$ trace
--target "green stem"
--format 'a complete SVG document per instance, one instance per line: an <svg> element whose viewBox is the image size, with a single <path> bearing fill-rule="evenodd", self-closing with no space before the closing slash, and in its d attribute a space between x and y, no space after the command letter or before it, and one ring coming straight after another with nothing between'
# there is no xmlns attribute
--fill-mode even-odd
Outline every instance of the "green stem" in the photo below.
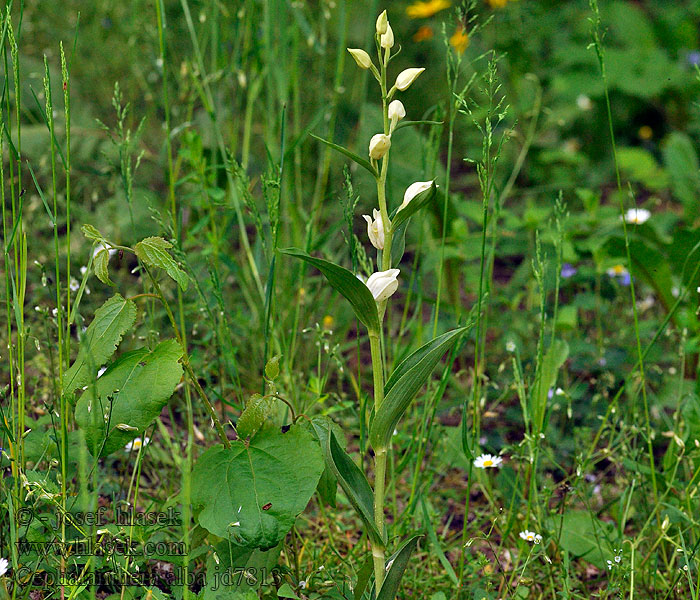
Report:
<svg viewBox="0 0 700 600"><path fill-rule="evenodd" d="M374 508L375 525L380 532L384 530L384 498L387 452L385 448L377 448L375 452ZM379 333L370 330L369 335L373 371L374 387L375 416L383 402L384 393L383 369ZM385 548L372 541L372 551L376 584L376 590L380 589L384 579L385 569Z"/></svg>

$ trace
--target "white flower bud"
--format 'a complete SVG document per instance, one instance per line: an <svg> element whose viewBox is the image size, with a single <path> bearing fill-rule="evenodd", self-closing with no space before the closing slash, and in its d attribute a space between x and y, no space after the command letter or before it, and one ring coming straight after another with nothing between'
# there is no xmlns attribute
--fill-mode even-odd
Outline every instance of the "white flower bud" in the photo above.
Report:
<svg viewBox="0 0 700 600"><path fill-rule="evenodd" d="M133 431L137 431L138 429L139 428L123 423L121 423L117 425L117 429L127 432Z"/></svg>
<svg viewBox="0 0 700 600"><path fill-rule="evenodd" d="M389 104L388 111L388 116L391 122L390 129L392 133L394 129L399 120L400 120L406 116L406 112L404 106L400 100L394 100Z"/></svg>
<svg viewBox="0 0 700 600"><path fill-rule="evenodd" d="M395 84L396 88L401 91L405 91L425 69L423 68L409 68L401 72L397 77Z"/></svg>
<svg viewBox="0 0 700 600"><path fill-rule="evenodd" d="M383 157L389 149L391 145L391 137L381 133L373 136L370 141L369 148L369 156L375 160Z"/></svg>
<svg viewBox="0 0 700 600"><path fill-rule="evenodd" d="M384 229L380 211L376 209L373 209L373 218L368 215L362 215L367 223L367 230L370 241L375 248L382 250L384 247Z"/></svg>
<svg viewBox="0 0 700 600"><path fill-rule="evenodd" d="M378 17L376 21L376 35L382 35L387 32L388 23L388 19L387 14L385 9Z"/></svg>
<svg viewBox="0 0 700 600"><path fill-rule="evenodd" d="M433 181L426 181L422 182L415 182L408 187L405 192L402 204L400 205L399 210L405 208L413 199L416 196L420 193L428 189L433 185Z"/></svg>
<svg viewBox="0 0 700 600"><path fill-rule="evenodd" d="M368 69L371 67L372 63L371 59L367 52L361 49L347 48L348 51L352 56L359 67L363 69Z"/></svg>
<svg viewBox="0 0 700 600"><path fill-rule="evenodd" d="M382 48L389 49L394 46L394 35L391 26L387 22L387 28L385 33L381 35L380 44Z"/></svg>
<svg viewBox="0 0 700 600"><path fill-rule="evenodd" d="M390 269L386 271L376 272L369 277L366 283L376 302L381 302L386 300L398 290L398 282L397 278L400 272L399 269Z"/></svg>

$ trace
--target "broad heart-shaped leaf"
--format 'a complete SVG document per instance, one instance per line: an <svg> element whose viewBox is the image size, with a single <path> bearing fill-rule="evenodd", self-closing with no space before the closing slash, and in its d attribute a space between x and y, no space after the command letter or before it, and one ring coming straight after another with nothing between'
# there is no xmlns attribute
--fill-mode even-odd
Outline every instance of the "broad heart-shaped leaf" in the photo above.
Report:
<svg viewBox="0 0 700 600"><path fill-rule="evenodd" d="M215 535L230 540L232 545L253 548L268 549L277 545L292 527L296 518L305 508L315 489L324 467L323 457L318 444L311 434L301 425L292 425L286 433L277 428L266 429L260 432L248 443L238 440L232 442L230 450L220 446L208 449L199 459L193 470L192 503L199 511L197 518L200 525Z"/></svg>
<svg viewBox="0 0 700 600"><path fill-rule="evenodd" d="M371 173L375 177L379 176L378 172L368 160L363 158L349 150L339 145L314 135L315 134L309 134L315 139L325 144L348 157Z"/></svg>
<svg viewBox="0 0 700 600"><path fill-rule="evenodd" d="M301 250L296 248L279 249L279 251L284 254L302 259L320 270L332 287L341 293L350 303L358 319L371 331L379 332L380 327L376 303L368 287L348 270L327 260L313 257Z"/></svg>
<svg viewBox="0 0 700 600"><path fill-rule="evenodd" d="M370 537L376 542L382 545L386 545L386 531L379 532L374 520L374 498L372 489L366 477L362 471L339 445L333 432L329 429L325 454L327 462L352 505L364 523Z"/></svg>
<svg viewBox="0 0 700 600"><path fill-rule="evenodd" d="M73 364L65 373L63 379L63 389L66 394L72 394L77 388L81 388L94 380L97 370L111 357L125 332L133 325L136 317L136 305L130 300L126 300L120 294L115 294L104 303L95 313L95 317L88 327L81 342L79 352Z"/></svg>
<svg viewBox="0 0 700 600"><path fill-rule="evenodd" d="M181 270L176 262L167 251L173 244L160 237L148 237L134 245L134 250L139 259L144 262L147 266L159 268L165 270L168 275L175 280L183 291L187 289L189 280L187 274Z"/></svg>
<svg viewBox="0 0 700 600"><path fill-rule="evenodd" d="M76 422L85 432L88 447L93 455L105 456L121 448L129 441L144 434L145 430L158 416L172 394L182 375L182 368L179 361L183 353L179 343L172 339L161 342L152 351L142 348L125 354L112 364L97 381L95 386L90 386L76 403L75 414ZM126 430L120 429L120 425L130 427ZM105 413L109 418L107 423L104 418Z"/></svg>
<svg viewBox="0 0 700 600"><path fill-rule="evenodd" d="M554 532L559 546L577 557L581 557L601 569L605 568L606 561L613 556L612 539L614 528L612 524L603 522L592 514L585 511L571 510L566 512L562 516L558 516L548 519L548 527Z"/></svg>
<svg viewBox="0 0 700 600"><path fill-rule="evenodd" d="M433 182L430 188L419 193L409 202L407 206L399 210L395 211L391 218L393 228L395 232L399 226L417 212L434 200L437 190L436 182Z"/></svg>
<svg viewBox="0 0 700 600"><path fill-rule="evenodd" d="M377 600L395 600L397 595L401 580L406 569L412 553L422 535L417 535L404 542L401 546L389 559L387 563L388 570L381 588L377 596Z"/></svg>
<svg viewBox="0 0 700 600"><path fill-rule="evenodd" d="M443 355L457 341L458 337L469 329L471 325L450 331L434 339L414 352L398 365L385 385L385 397L374 418L370 431L370 441L375 451L387 448L396 425L419 390L425 384L436 365Z"/></svg>

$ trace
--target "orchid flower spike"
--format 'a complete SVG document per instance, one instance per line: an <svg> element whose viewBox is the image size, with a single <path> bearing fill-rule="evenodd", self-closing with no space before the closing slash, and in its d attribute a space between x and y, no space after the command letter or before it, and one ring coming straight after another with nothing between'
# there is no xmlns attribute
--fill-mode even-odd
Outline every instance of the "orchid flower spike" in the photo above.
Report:
<svg viewBox="0 0 700 600"><path fill-rule="evenodd" d="M384 250L384 243L385 239L384 234L384 229L380 211L376 209L373 209L373 217L366 215L362 215L367 223L368 236L373 246L380 250Z"/></svg>
<svg viewBox="0 0 700 600"><path fill-rule="evenodd" d="M398 281L399 269L388 269L390 270L376 272L369 277L366 284L377 303L387 300L390 296L394 294L398 288Z"/></svg>

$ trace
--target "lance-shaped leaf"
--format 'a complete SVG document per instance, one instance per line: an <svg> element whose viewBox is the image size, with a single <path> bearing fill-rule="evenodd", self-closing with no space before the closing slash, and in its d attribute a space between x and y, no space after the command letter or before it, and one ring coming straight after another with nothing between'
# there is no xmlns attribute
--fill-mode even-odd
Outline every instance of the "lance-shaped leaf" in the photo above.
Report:
<svg viewBox="0 0 700 600"><path fill-rule="evenodd" d="M401 580L406 569L412 553L422 535L416 535L403 543L401 547L391 556L387 562L387 573L381 588L377 596L377 600L395 600L397 595Z"/></svg>
<svg viewBox="0 0 700 600"><path fill-rule="evenodd" d="M370 442L375 450L384 449L388 447L392 434L399 420L421 387L425 384L436 365L443 355L469 327L463 327L446 333L434 339L414 352L398 365L385 385L385 397L374 417L370 432Z"/></svg>
<svg viewBox="0 0 700 600"><path fill-rule="evenodd" d="M180 287L183 291L187 289L189 280L187 275L178 265L167 250L172 247L171 243L160 237L148 237L134 245L134 250L139 259L148 266L163 269Z"/></svg>
<svg viewBox="0 0 700 600"><path fill-rule="evenodd" d="M117 293L105 302L95 313L95 317L88 327L81 342L79 352L73 364L65 373L63 379L63 389L65 393L70 394L94 380L97 371L114 353L124 334L134 323L136 316L136 306L131 300L127 300Z"/></svg>
<svg viewBox="0 0 700 600"><path fill-rule="evenodd" d="M338 443L333 432L329 430L325 455L327 463L333 472L349 500L364 523L370 537L377 543L386 545L386 531L379 532L374 520L374 498L372 489L365 475Z"/></svg>
<svg viewBox="0 0 700 600"><path fill-rule="evenodd" d="M378 332L380 328L376 303L368 287L348 270L329 261L311 256L297 248L280 249L283 254L299 258L312 265L322 272L332 287L341 293L350 303L357 317L369 330Z"/></svg>
<svg viewBox="0 0 700 600"><path fill-rule="evenodd" d="M232 545L266 549L273 548L284 538L293 525L297 516L304 510L316 487L324 467L321 449L311 433L300 425L292 425L286 433L277 428L264 429L248 442L234 441L229 449L219 446L207 450L198 460L193 472L192 501L198 512L197 518L200 525L215 535L231 541Z"/></svg>
<svg viewBox="0 0 700 600"><path fill-rule="evenodd" d="M125 354L112 364L96 382L85 391L76 404L75 413L76 422L84 430L88 447L93 455L105 456L121 448L129 441L144 434L146 429L159 415L182 377L182 367L179 362L183 352L179 343L173 339L163 341L152 350L142 348Z"/></svg>
<svg viewBox="0 0 700 600"><path fill-rule="evenodd" d="M327 416L323 415L316 415L311 419L310 424L323 452L326 463L325 467L317 488L321 499L333 507L336 507L336 499L338 483L336 476L329 465L328 436L330 430L334 430L336 434L336 441L340 440L341 447L344 451L345 446L341 428Z"/></svg>
<svg viewBox="0 0 700 600"><path fill-rule="evenodd" d="M421 209L434 200L437 190L438 189L434 181L429 188L421 192L412 198L408 205L395 211L391 218L392 224L392 228L395 232L401 224Z"/></svg>
<svg viewBox="0 0 700 600"><path fill-rule="evenodd" d="M368 160L363 158L349 150L339 145L314 135L315 134L309 134L314 138L348 157L371 173L375 178L380 176L379 174L372 164Z"/></svg>

